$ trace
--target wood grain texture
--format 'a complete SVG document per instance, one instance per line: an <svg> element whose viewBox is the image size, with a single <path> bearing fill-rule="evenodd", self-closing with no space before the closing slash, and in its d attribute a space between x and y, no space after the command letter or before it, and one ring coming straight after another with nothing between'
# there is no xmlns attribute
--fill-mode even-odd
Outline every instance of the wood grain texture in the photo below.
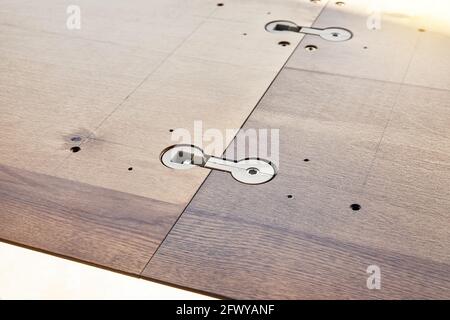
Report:
<svg viewBox="0 0 450 320"><path fill-rule="evenodd" d="M314 23L314 27L321 28L332 26L338 26L352 31L354 37L349 41L343 42L338 44L324 40L316 36L306 36L301 47L308 45L315 45L319 49L315 51L297 50L289 60L287 66L292 68L371 79L418 85L426 87L449 90L450 79L449 74L450 65L447 58L450 54L450 27L448 23L438 26L433 23L436 18L431 17L425 18L421 13L413 14L408 11L411 7L406 4L396 3L381 5L377 17L372 0L350 0L345 2L345 6L338 6L335 1L330 1L326 8ZM418 1L417 5L426 9L431 3ZM433 12L437 15L440 8L438 4L434 9L428 10ZM389 10L390 7L401 7L397 10ZM378 18L375 24L370 23ZM445 16L443 12L438 16Z"/></svg>
<svg viewBox="0 0 450 320"><path fill-rule="evenodd" d="M0 220L2 238L57 254L67 256L131 273L139 273L170 228L182 209L177 205L93 186L1 165L0 170L0 201L1 205Z"/></svg>
<svg viewBox="0 0 450 320"><path fill-rule="evenodd" d="M450 70L450 63L447 58L450 54L450 26L447 26L447 29L443 29L435 31L428 30L424 33L421 33L416 47L414 56L412 57L410 67L405 77L405 83L439 89L450 90L450 76L448 71ZM432 52L432 57L430 60L430 52Z"/></svg>
<svg viewBox="0 0 450 320"><path fill-rule="evenodd" d="M2 130L0 141L2 174L0 206L0 238L138 275L148 260L208 174L208 170L174 171L163 166L159 159L162 150L178 141L174 140L180 128L192 133L195 120L203 120L203 130L213 128L224 133L226 129L238 130L302 38L300 34L279 35L266 32L264 26L268 21L284 16L310 26L325 4L306 1L229 1L224 7L211 0L135 0L129 3L119 0L82 0L75 3L81 9L81 30L70 30L66 27L68 6L75 4L68 0L18 1L0 0L0 126ZM226 145L233 139L228 135L216 154L222 154ZM281 40L290 42L290 47L277 45ZM71 147L80 147L79 153L71 153Z"/></svg>
<svg viewBox="0 0 450 320"><path fill-rule="evenodd" d="M43 1L39 3L4 1L0 15L2 20L0 37L4 45L0 49L0 88L0 109L4 115L0 120L4 133L0 139L3 152L0 156L0 163L7 165L115 190L186 205L208 173L204 170L171 173L159 163L160 151L177 142L169 130L183 128L192 134L194 120L202 120L204 129L214 128L223 132L227 129L238 130L301 39L301 34L278 35L265 32L264 24L281 14L307 25L311 25L325 4L315 4L308 1L251 1L243 3L232 1L220 8L215 1L190 0L150 1L135 0L132 6L121 1L80 1L81 19L81 30L67 30L66 25L68 1ZM216 153L220 155L233 136L228 136ZM133 175L126 173L127 167L140 167L139 173ZM81 145L81 152L75 156L68 149ZM277 45L280 40L290 41L291 46L284 47ZM240 12L237 19L233 19L231 12ZM255 18L246 20L251 14ZM81 141L70 140L79 137Z"/></svg>
<svg viewBox="0 0 450 320"><path fill-rule="evenodd" d="M448 106L450 92L402 85L394 83L296 70L285 68L243 128L280 128L280 162L278 175L270 183L254 186L240 184L226 173L216 172L212 173L148 265L142 275L234 298L345 299L383 298L390 299L450 298L450 253L450 206L448 186L450 182ZM368 290L366 268L374 264L381 268L381 290ZM363 208L354 212L349 206L356 203Z"/></svg>
<svg viewBox="0 0 450 320"><path fill-rule="evenodd" d="M337 43L324 40L316 36L306 36L301 47L308 45L317 45L318 51L297 50L286 65L292 68L371 79L398 82L402 82L415 49L418 40L421 35L415 26L414 19L410 18L400 17L383 12L378 30L373 30L366 26L374 3L369 0L350 0L345 2L345 6L338 6L335 1L331 1L315 22L313 27L322 28L337 26L350 30L353 34L353 38L348 41ZM402 23L406 19L408 23Z"/></svg>
<svg viewBox="0 0 450 320"><path fill-rule="evenodd" d="M212 172L144 271L143 276L158 279L234 298L343 299L450 299L450 198L449 189L450 181L449 62L442 57L448 55L449 38L447 29L431 30L431 22L421 18L393 12L382 12L381 29L367 28L370 1L349 1L342 7L331 1L313 25L320 28L339 26L351 30L355 36L349 41L340 43L327 42L315 36L306 36L261 102L242 129L263 128L280 129L280 144L279 171L275 179L264 185L252 186L240 184L226 173ZM369 290L366 285L369 274L365 271L373 264L381 268L381 290ZM304 50L305 45L315 45L319 50L311 51ZM350 204L360 204L361 210L353 211ZM226 153L230 156L236 147L232 144ZM261 156L256 150L245 156Z"/></svg>

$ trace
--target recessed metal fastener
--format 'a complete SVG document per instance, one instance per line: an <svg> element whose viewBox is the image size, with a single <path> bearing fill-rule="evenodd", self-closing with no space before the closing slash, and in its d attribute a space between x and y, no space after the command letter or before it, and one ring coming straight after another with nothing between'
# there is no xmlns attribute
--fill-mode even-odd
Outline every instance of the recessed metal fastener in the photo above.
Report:
<svg viewBox="0 0 450 320"><path fill-rule="evenodd" d="M305 50L308 51L315 51L319 48L317 46L313 45L307 45L306 47L305 45Z"/></svg>
<svg viewBox="0 0 450 320"><path fill-rule="evenodd" d="M266 24L265 29L270 32L274 33L285 32L293 32L319 36L324 40L337 42L346 41L352 38L353 36L352 32L344 28L336 27L325 28L325 29L316 28L300 26L291 21L281 20L277 20Z"/></svg>
<svg viewBox="0 0 450 320"><path fill-rule="evenodd" d="M193 145L174 145L163 150L161 157L161 162L166 166L173 169L185 170L197 166L220 171L229 172L233 178L240 182L248 184L260 184L265 183L273 179L276 174L276 167L269 161L257 158L251 158L238 161L220 158L205 154L201 149Z"/></svg>

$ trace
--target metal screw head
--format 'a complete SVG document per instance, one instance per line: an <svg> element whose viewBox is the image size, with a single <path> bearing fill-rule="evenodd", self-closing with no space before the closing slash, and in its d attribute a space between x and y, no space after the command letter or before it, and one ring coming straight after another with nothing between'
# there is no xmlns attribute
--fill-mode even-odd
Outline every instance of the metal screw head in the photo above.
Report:
<svg viewBox="0 0 450 320"><path fill-rule="evenodd" d="M306 47L305 45L305 50L308 51L313 52L311 51L315 51L319 48L317 46L313 45L307 45Z"/></svg>
<svg viewBox="0 0 450 320"><path fill-rule="evenodd" d="M177 145L166 148L161 155L161 162L167 167L174 169L180 169L182 170L189 169L203 162L204 156L203 151L199 148L194 146L188 145Z"/></svg>
<svg viewBox="0 0 450 320"><path fill-rule="evenodd" d="M257 168L251 167L253 168L249 168L248 167L247 172L249 175L254 175L258 174L259 170Z"/></svg>
<svg viewBox="0 0 450 320"><path fill-rule="evenodd" d="M258 159L247 159L236 162L236 168L231 169L231 175L237 180L243 183L250 184L261 184L269 181L274 178L276 174L276 170L274 166L269 162L264 160Z"/></svg>

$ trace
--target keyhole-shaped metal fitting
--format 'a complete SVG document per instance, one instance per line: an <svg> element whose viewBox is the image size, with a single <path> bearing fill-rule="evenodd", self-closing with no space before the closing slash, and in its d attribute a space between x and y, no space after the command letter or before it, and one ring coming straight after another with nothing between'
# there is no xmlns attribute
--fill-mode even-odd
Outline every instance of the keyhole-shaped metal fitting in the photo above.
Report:
<svg viewBox="0 0 450 320"><path fill-rule="evenodd" d="M270 32L274 33L283 32L293 32L319 36L325 40L337 42L346 41L351 39L353 35L352 32L344 28L337 27L333 27L322 29L309 27L299 26L293 22L289 21L281 20L273 21L265 25L265 29Z"/></svg>
<svg viewBox="0 0 450 320"><path fill-rule="evenodd" d="M170 168L182 170L189 169L196 166L214 170L218 170L230 173L234 179L240 182L248 184L260 184L265 183L273 179L276 174L276 167L269 161L257 158L250 158L237 161L228 159L215 157L210 155L206 155L200 148L192 145L174 145L164 150L161 155L161 160L164 165Z"/></svg>

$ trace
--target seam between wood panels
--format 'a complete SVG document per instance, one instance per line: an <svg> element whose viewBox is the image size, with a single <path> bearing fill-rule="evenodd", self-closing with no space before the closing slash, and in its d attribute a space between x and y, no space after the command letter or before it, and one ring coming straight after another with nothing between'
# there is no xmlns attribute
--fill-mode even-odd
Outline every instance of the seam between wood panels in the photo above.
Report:
<svg viewBox="0 0 450 320"><path fill-rule="evenodd" d="M45 30L35 30L31 28L21 26L8 23L0 23L0 26L5 26L10 28L17 29L23 31L36 33L40 33L53 36L62 38L66 40L71 40L73 39L97 43L107 44L120 47L128 47L113 41L102 40L93 38L84 37L76 35L72 35L68 38L66 34L62 33ZM152 48L152 52L160 53L165 54L170 54L170 51L166 51L154 49ZM141 58L145 58L147 56L138 54L134 56L136 56Z"/></svg>
<svg viewBox="0 0 450 320"><path fill-rule="evenodd" d="M402 86L406 86L419 88L433 90L442 92L446 92L450 93L450 89L446 89L427 86L423 85L415 84L404 82L405 75L401 81L392 81L372 78L362 77L337 73L328 72L322 71L311 70L302 68L286 66L285 69L302 72L305 72L326 75L344 77L349 79L364 80L382 83L391 84L396 84ZM408 67L409 70L409 64Z"/></svg>
<svg viewBox="0 0 450 320"><path fill-rule="evenodd" d="M205 19L196 26L192 32L187 35L187 37L182 40L162 61L141 80L135 88L131 90L131 92L127 94L123 100L116 105L113 110L104 117L97 126L94 127L90 134L85 140L80 143L80 146L86 143L91 140L94 136L95 132L99 130L104 123L117 111L121 108L130 97L149 79L151 75L158 71L167 61L169 59L174 56L174 55L194 34L198 31L200 27L204 25L209 18L218 8L214 8ZM52 174L55 174L59 168L61 168L64 164L73 154L70 154L62 160L60 164L59 164L52 170Z"/></svg>
<svg viewBox="0 0 450 320"><path fill-rule="evenodd" d="M415 55L416 49L420 40L420 35L418 35L415 42L414 49L410 55L407 67L402 77L402 80L398 82L394 81L390 81L378 79L372 79L368 78L328 72L311 70L300 68L286 66L286 69L295 71L312 73L326 75L342 77L349 79L361 80L370 81L381 83L385 83L399 86L395 97L390 109L389 113L388 118L382 132L374 154L369 166L360 190L358 194L362 195L366 193L364 190L366 185L369 178L378 154L380 147L385 135L387 129L392 119L395 107L397 106L400 95L405 86L409 86L427 89L432 90L436 90L444 92L450 92L450 90L435 88L424 86L405 83L405 80Z"/></svg>
<svg viewBox="0 0 450 320"><path fill-rule="evenodd" d="M406 78L416 51L418 44L420 40L420 34L416 40L413 52L412 52L408 62L408 64L399 87L397 94L391 108L388 119L385 126L383 130L374 155L369 167L367 171L367 174L363 183L361 192L363 193L371 173L383 140L385 136L386 131L390 124L393 117L395 107L396 107L401 94L406 84L404 83Z"/></svg>
<svg viewBox="0 0 450 320"><path fill-rule="evenodd" d="M226 151L232 144L235 138L238 133L245 125L248 121L251 116L255 111L280 74L285 68L287 63L303 42L306 36L302 35L299 42L291 53L287 58L270 83L248 115L241 125L239 129L236 133L234 137L226 147L222 155L224 155ZM195 197L209 177L212 171L210 171L206 177L200 185L179 216L169 230L164 238L160 243L142 270L141 269L140 276L142 274L168 237L171 232L183 215ZM312 27L327 6L327 2L321 9L314 20L310 23Z"/></svg>

